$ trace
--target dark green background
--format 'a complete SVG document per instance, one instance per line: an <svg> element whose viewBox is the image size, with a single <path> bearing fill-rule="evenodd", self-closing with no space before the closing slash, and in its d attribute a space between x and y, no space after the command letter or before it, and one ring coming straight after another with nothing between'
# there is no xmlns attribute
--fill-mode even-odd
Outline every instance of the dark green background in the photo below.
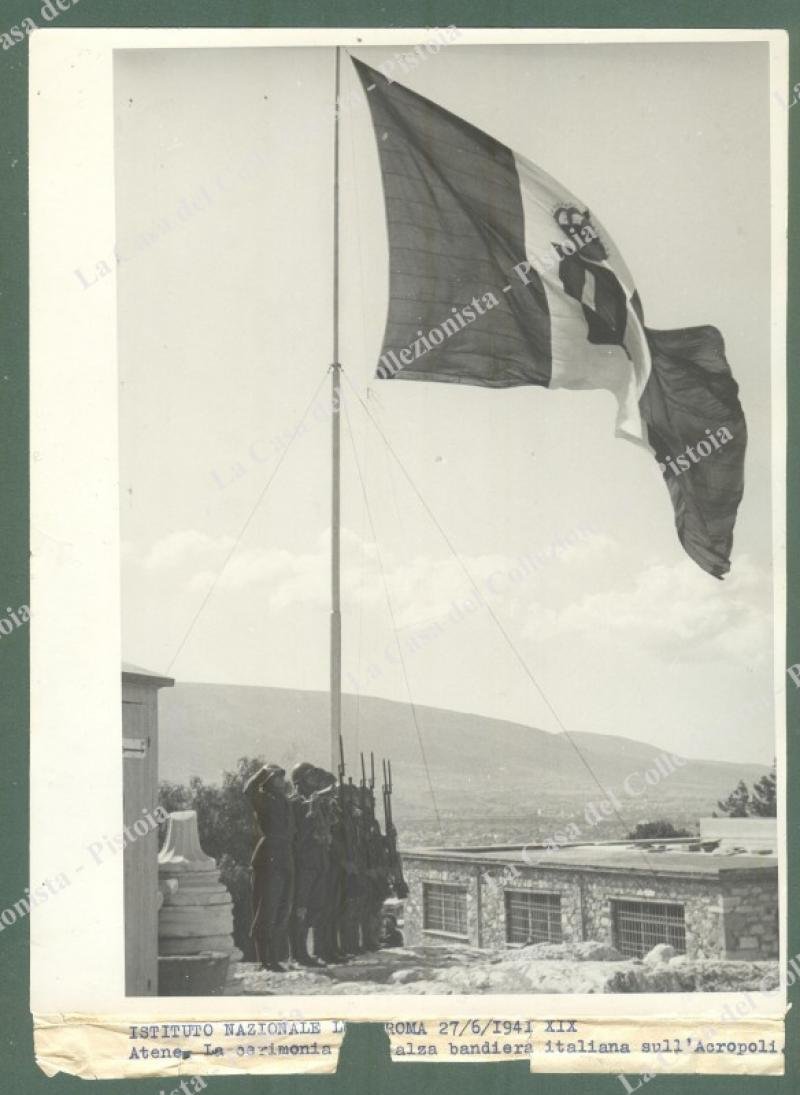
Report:
<svg viewBox="0 0 800 1095"><path fill-rule="evenodd" d="M81 0L54 24L61 28L118 26L145 27L437 26L586 27L783 27L790 33L790 88L800 79L800 2L708 1L701 3L541 0L535 3L467 0L457 3L398 0L397 5L290 0L270 3L241 0ZM28 384L27 43L0 52L0 483L0 608L28 603ZM534 1093L624 1095L617 1076L573 1076L530 1075L527 1064L390 1064L387 1038L379 1026L350 1026L336 1077L207 1077L208 1095L249 1095L267 1088L279 1095L314 1092L324 1095L416 1095L422 1091L445 1095ZM28 883L28 630L25 626L0 640L0 781L2 813L0 828L0 909L12 906ZM28 980L29 921L22 920L0 933L0 1092L78 1092L86 1082L62 1075L49 1080L34 1066ZM652 1095L687 1093L747 1095L798 1092L799 1019L790 1015L787 1032L787 1076L781 1079L660 1075L640 1090ZM795 502L800 479L795 461L788 461L789 527L789 665L800 660L800 630L797 624L797 565L795 559L800 513ZM797 245L800 197L796 186L800 105L789 112L791 185L790 198L789 302L794 300L800 273L800 250ZM789 307L789 452L794 452L797 432L800 311ZM29 14L39 26L41 0L0 0L0 34ZM789 893L797 895L798 794L789 779ZM156 1094L175 1085L169 1080L99 1081L91 1090ZM794 773L798 754L798 690L788 681L788 772ZM789 920L789 955L800 952L800 933L793 904ZM75 753L75 786L82 792L80 754ZM797 1007L800 994L796 985L789 995ZM69 819L53 817L52 824L65 824Z"/></svg>

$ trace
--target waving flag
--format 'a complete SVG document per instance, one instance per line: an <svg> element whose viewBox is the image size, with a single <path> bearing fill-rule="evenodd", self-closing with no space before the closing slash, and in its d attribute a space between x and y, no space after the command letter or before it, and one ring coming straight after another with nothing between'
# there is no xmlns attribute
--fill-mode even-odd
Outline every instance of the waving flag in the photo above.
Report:
<svg viewBox="0 0 800 1095"><path fill-rule="evenodd" d="M728 572L736 512L742 495L746 425L720 333L711 326L657 332L647 328L633 278L611 236L584 204L538 166L455 115L354 59L371 111L382 171L390 255L389 313L377 374L380 379L437 381L500 388L529 384L553 388L610 390L617 400L616 434L650 449L659 464L673 503L677 532L684 549L701 568L718 578Z"/></svg>

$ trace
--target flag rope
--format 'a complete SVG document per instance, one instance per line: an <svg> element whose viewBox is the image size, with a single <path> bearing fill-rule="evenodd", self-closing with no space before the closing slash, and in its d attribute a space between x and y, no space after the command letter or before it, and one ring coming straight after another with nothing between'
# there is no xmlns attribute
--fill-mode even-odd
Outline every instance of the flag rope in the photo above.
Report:
<svg viewBox="0 0 800 1095"><path fill-rule="evenodd" d="M483 595L478 585L441 524L391 444L385 433L345 373L344 379L373 425L388 451L397 464L450 551L464 573L475 594L493 621L518 662L593 781L606 797L607 792L579 747L572 737L526 661L501 621ZM622 825L627 824L613 803L610 803L615 816ZM640 851L648 870L655 878L655 873L644 852Z"/></svg>
<svg viewBox="0 0 800 1095"><path fill-rule="evenodd" d="M418 718L417 710L413 698L407 668L400 641L377 533L358 456L351 422L346 402L342 401L355 464L369 524L375 547L394 638L397 648L406 690L425 771L440 838L444 842L444 834Z"/></svg>
<svg viewBox="0 0 800 1095"><path fill-rule="evenodd" d="M276 464L239 531L234 542L190 622L176 650L166 668L167 674L181 653L198 620L216 589L221 578L251 523L256 512L267 494L291 447L317 398L330 369L326 369L279 457Z"/></svg>

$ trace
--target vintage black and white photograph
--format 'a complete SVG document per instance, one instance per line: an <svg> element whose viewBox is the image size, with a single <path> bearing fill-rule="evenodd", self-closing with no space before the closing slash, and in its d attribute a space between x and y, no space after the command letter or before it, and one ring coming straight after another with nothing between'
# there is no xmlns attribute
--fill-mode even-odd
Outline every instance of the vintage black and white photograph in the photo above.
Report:
<svg viewBox="0 0 800 1095"><path fill-rule="evenodd" d="M766 41L646 41L476 44L446 26L404 46L342 45L116 49L113 56L114 250L77 259L70 276L88 296L116 278L119 414L125 986L126 996L282 996L759 992L779 986L783 735L775 697L782 680L782 376L773 344L775 238L771 221L770 52ZM98 865L118 853L109 837L93 846Z"/></svg>

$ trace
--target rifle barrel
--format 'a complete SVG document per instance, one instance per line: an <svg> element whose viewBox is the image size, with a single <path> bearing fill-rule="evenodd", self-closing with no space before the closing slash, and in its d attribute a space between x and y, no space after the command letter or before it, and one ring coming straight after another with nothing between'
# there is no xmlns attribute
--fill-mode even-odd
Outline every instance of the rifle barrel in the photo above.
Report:
<svg viewBox="0 0 800 1095"><path fill-rule="evenodd" d="M393 824L391 804L392 786L391 760L387 759L386 764L387 780L385 788L385 805L387 832L389 831Z"/></svg>

